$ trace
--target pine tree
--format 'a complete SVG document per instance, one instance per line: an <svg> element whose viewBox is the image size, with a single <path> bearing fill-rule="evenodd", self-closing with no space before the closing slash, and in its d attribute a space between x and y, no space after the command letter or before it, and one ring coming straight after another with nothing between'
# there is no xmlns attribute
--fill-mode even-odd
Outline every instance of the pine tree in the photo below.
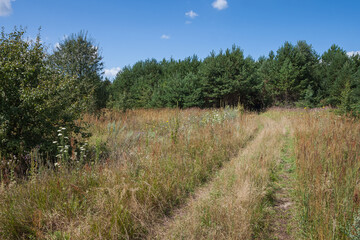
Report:
<svg viewBox="0 0 360 240"><path fill-rule="evenodd" d="M279 82L277 83L277 87L280 94L280 95L285 104L289 104L291 102L296 98L296 94L298 86L296 84L296 79L299 73L298 72L296 68L295 69L289 58L286 58L280 69L279 74Z"/></svg>

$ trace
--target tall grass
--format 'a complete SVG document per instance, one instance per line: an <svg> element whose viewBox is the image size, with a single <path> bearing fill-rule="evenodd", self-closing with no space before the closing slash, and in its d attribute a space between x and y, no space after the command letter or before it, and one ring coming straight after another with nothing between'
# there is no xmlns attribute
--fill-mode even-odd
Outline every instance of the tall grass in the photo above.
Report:
<svg viewBox="0 0 360 240"><path fill-rule="evenodd" d="M223 168L211 184L200 191L196 197L188 203L186 209L178 214L174 220L157 231L151 238L166 239L263 239L267 237L266 234L268 226L267 217L267 212L270 205L272 186L272 176L279 164L281 152L285 131L285 126L289 124L283 117L278 123L266 117L259 117L263 126L257 137L236 157Z"/></svg>
<svg viewBox="0 0 360 240"><path fill-rule="evenodd" d="M89 142L93 150L84 155L85 165L71 164L72 168L61 166L55 171L48 170L34 176L28 181L0 188L0 239L143 239L151 230L155 223L170 213L178 206L199 186L205 182L228 160L237 153L240 147L244 146L256 132L258 125L255 115L242 114L234 109L214 110L206 110L192 109L183 111L166 109L164 110L139 110L123 113L107 111L100 116L85 116L85 121L93 135Z"/></svg>
<svg viewBox="0 0 360 240"><path fill-rule="evenodd" d="M360 123L352 119L342 118L333 114L325 112L307 112L294 119L295 137L296 173L297 177L296 190L296 194L299 204L299 218L305 239L347 239L351 237L354 239L360 239L359 224L353 221L358 217L357 213L360 203L360 183L359 179L360 169Z"/></svg>

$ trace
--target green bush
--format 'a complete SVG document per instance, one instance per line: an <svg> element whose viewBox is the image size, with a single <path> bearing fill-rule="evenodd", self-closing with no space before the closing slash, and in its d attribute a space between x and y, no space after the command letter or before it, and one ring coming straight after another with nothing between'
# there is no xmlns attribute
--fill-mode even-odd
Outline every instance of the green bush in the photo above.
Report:
<svg viewBox="0 0 360 240"><path fill-rule="evenodd" d="M37 148L42 154L46 153L47 158L55 157L56 145L51 142L57 139L57 129L64 126L70 134L81 130L75 126L74 121L78 118L84 107L85 98L79 98L79 91L74 84L75 79L51 68L47 60L47 55L38 35L36 41L29 41L23 38L25 31L16 29L12 33L6 34L3 29L1 33L0 44L0 155L4 158L17 158L23 166L25 164L32 149Z"/></svg>

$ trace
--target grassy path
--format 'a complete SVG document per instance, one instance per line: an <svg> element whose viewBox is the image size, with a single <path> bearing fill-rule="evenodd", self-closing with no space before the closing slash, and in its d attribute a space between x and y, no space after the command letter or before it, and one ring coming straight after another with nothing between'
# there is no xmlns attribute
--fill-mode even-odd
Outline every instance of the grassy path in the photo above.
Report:
<svg viewBox="0 0 360 240"><path fill-rule="evenodd" d="M173 217L168 219L151 234L148 239L291 239L286 227L291 217L289 210L292 204L288 195L288 190L285 183L289 180L287 174L290 165L285 164L282 159L287 133L286 129L290 124L285 117L275 121L267 116L259 116L260 120L263 127L253 141L240 151L239 155L228 162L211 182L197 191L194 197L188 201L185 207L178 210ZM274 186L274 175L279 171L283 172Z"/></svg>
<svg viewBox="0 0 360 240"><path fill-rule="evenodd" d="M292 199L291 192L293 188L293 180L294 165L294 161L292 153L292 142L289 136L285 136L285 143L283 147L281 159L277 173L277 177L274 182L274 190L272 212L270 219L270 239L286 240L291 239L296 239L296 225L294 217L294 203Z"/></svg>

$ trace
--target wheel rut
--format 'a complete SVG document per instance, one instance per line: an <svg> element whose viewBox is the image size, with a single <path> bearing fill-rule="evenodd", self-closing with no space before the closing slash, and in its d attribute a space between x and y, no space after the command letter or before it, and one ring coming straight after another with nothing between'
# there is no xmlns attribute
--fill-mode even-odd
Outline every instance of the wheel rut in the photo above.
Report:
<svg viewBox="0 0 360 240"><path fill-rule="evenodd" d="M295 215L294 210L295 205L291 195L293 178L292 174L293 170L293 165L290 151L291 151L289 144L289 136L286 136L286 141L285 145L283 149L282 157L279 166L279 174L276 182L275 183L276 187L275 187L273 207L273 213L271 217L270 232L270 239L285 240L296 239L296 224L294 216Z"/></svg>
<svg viewBox="0 0 360 240"><path fill-rule="evenodd" d="M176 220L180 219L186 216L189 210L195 203L200 201L208 195L214 187L214 183L217 176L221 175L221 172L229 168L232 164L239 156L244 154L244 152L248 151L257 140L261 135L263 131L261 123L258 128L249 138L245 145L241 147L237 156L233 158L228 162L224 163L223 167L217 171L214 178L197 189L182 206L174 210L172 215L163 219L163 221L158 224L154 227L154 231L150 233L147 239L167 239L170 237L167 235L168 229L172 228ZM170 239L176 239L175 237Z"/></svg>
<svg viewBox="0 0 360 240"><path fill-rule="evenodd" d="M261 128L245 147L240 150L238 155L225 164L216 174L212 180L197 190L182 207L174 211L172 216L164 219L161 223L154 227L154 231L150 233L148 239L286 239L293 239L293 202L290 195L291 187L291 172L292 164L288 162L287 153L284 149L288 137L285 129L289 126L288 118L277 121L265 116L260 116ZM268 205L266 201L267 191L271 190L269 186L273 187L272 204ZM277 169L277 179L273 182L271 177L273 169Z"/></svg>

